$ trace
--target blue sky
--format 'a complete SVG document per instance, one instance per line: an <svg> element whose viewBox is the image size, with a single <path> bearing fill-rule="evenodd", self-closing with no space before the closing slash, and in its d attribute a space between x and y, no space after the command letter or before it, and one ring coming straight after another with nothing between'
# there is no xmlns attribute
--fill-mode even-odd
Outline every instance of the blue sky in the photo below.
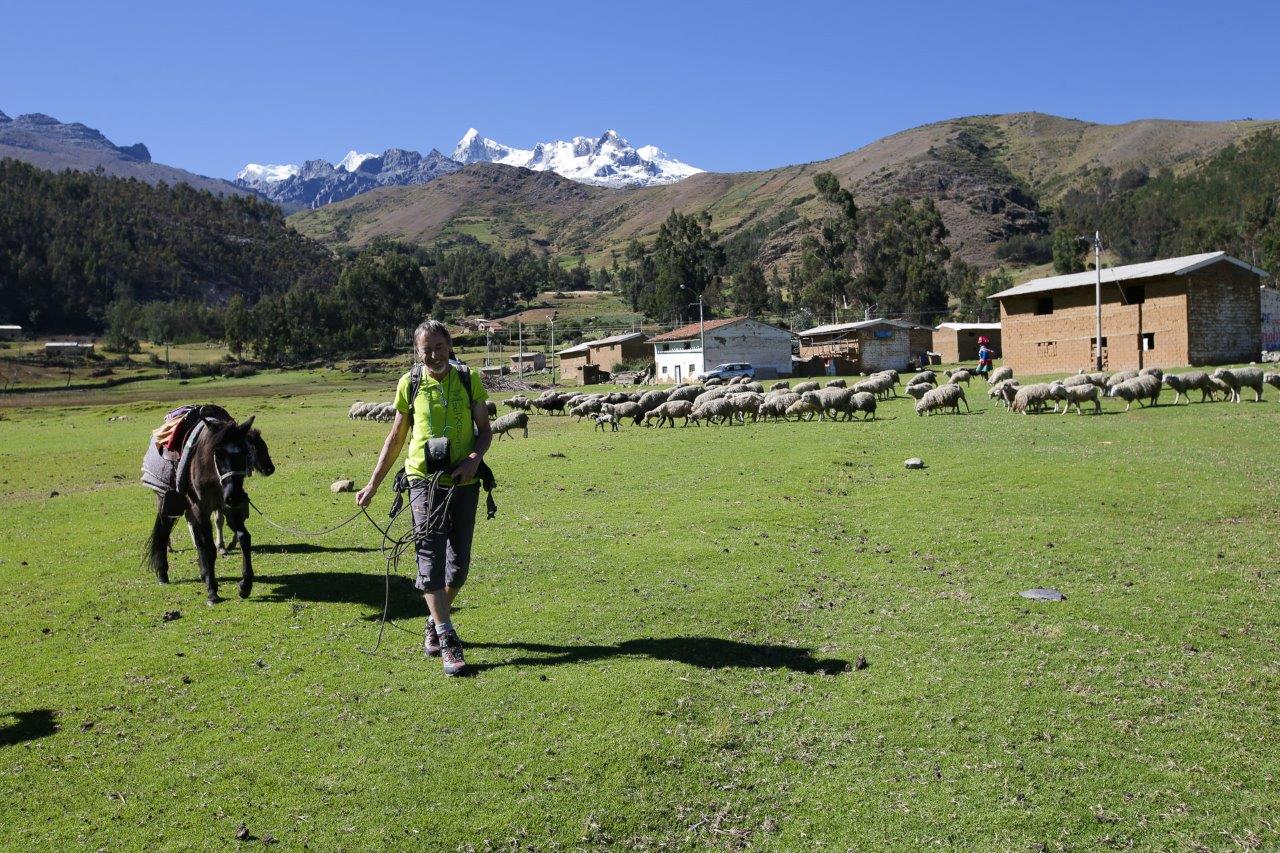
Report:
<svg viewBox="0 0 1280 853"><path fill-rule="evenodd" d="M1278 3L801 2L479 3L260 2L254 3L8 3L0 30L0 109L10 115L38 111L99 128L118 144L145 142L159 161L215 176L228 177L247 161L280 163L394 146L448 152L469 126L512 146L617 129L635 145L654 144L695 165L712 170L744 170L829 158L910 126L960 115L1035 110L1107 123L1152 117L1210 120L1280 117L1280 87L1274 59L1280 28Z"/></svg>

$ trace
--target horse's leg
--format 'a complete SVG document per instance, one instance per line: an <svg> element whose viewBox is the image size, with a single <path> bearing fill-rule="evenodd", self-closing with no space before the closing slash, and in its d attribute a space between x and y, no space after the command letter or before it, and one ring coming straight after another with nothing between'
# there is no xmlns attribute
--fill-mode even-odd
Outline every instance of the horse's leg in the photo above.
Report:
<svg viewBox="0 0 1280 853"><path fill-rule="evenodd" d="M239 594L242 599L249 597L253 586L254 577L251 554L251 537L246 527L247 513L231 510L226 513L227 517L227 522L234 534L234 542L239 545L242 555L242 576L238 586Z"/></svg>
<svg viewBox="0 0 1280 853"><path fill-rule="evenodd" d="M147 559L159 582L163 584L169 583L168 568L168 553L170 536L175 519L165 517L158 507L149 543Z"/></svg>
<svg viewBox="0 0 1280 853"><path fill-rule="evenodd" d="M213 540L212 525L209 517L205 515L193 520L189 512L188 519L196 545L198 553L201 573L201 579L205 582L207 589L207 603L211 605L219 601L215 568L217 552Z"/></svg>
<svg viewBox="0 0 1280 853"><path fill-rule="evenodd" d="M224 525L228 523L227 514L225 510L221 507L213 511L213 519L215 523L216 535L215 541L219 555L226 556L236 545L237 539L235 535L235 529L232 525L233 536L230 545L226 544L224 533Z"/></svg>

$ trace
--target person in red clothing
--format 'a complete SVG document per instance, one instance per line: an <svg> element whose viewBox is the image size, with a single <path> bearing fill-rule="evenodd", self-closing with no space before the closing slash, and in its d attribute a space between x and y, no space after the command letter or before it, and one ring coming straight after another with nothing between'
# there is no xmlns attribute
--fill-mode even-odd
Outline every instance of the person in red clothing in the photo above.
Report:
<svg viewBox="0 0 1280 853"><path fill-rule="evenodd" d="M985 336L981 336L977 339L979 344L977 373L981 376L986 377L992 372L994 353L990 347L990 339Z"/></svg>

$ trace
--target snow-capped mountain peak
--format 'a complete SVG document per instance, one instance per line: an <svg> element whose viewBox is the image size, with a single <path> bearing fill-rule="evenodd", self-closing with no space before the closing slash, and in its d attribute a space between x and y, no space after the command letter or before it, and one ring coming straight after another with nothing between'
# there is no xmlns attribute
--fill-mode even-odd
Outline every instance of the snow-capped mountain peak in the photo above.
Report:
<svg viewBox="0 0 1280 853"><path fill-rule="evenodd" d="M258 184L272 183L285 180L300 173L300 166L292 164L262 164L248 163L236 176L236 180L252 186Z"/></svg>
<svg viewBox="0 0 1280 853"><path fill-rule="evenodd" d="M568 179L584 183L615 187L634 187L674 183L702 170L677 160L654 146L636 149L613 129L607 130L598 137L579 136L567 141L538 142L531 150L513 148L481 136L473 127L460 139L452 158L462 163L491 162L524 167L536 171L552 171Z"/></svg>
<svg viewBox="0 0 1280 853"><path fill-rule="evenodd" d="M352 148L336 166L335 168L343 169L348 172L355 172L360 166L364 162L377 156L375 153L359 153Z"/></svg>

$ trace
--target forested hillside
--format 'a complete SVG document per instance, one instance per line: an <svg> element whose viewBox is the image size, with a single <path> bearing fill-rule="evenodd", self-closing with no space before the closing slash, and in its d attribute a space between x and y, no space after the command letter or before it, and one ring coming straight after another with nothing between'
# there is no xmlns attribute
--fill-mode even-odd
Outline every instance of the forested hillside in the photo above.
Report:
<svg viewBox="0 0 1280 853"><path fill-rule="evenodd" d="M48 172L14 159L0 160L0 301L1 321L19 323L35 331L84 332L101 329L108 305L118 299L173 302L188 300L219 305L236 293L251 301L296 285L326 287L336 281L340 266L331 251L289 229L278 206L246 196L218 196L181 184L172 187L82 172Z"/></svg>

